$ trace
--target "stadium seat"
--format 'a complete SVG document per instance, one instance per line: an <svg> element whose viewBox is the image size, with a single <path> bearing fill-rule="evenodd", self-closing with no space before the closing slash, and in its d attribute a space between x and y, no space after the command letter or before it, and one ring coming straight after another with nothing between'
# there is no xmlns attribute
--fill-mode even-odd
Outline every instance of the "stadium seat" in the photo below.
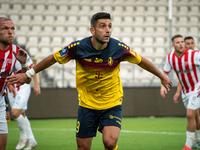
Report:
<svg viewBox="0 0 200 150"><path fill-rule="evenodd" d="M8 12L9 14L18 13L20 12L22 8L22 4L17 2L18 3L14 3L12 6L12 10L11 8Z"/></svg>
<svg viewBox="0 0 200 150"><path fill-rule="evenodd" d="M31 23L30 21L31 26L33 24L40 24L41 25L42 24L44 20L44 16L39 13L35 12L32 16Z"/></svg>
<svg viewBox="0 0 200 150"><path fill-rule="evenodd" d="M19 11L20 15L25 14L31 14L31 12L34 16L34 13L32 13L34 10L34 6L30 1L26 1L25 5L24 3L24 8L23 9Z"/></svg>
<svg viewBox="0 0 200 150"><path fill-rule="evenodd" d="M143 37L141 36L137 36L139 35L133 37L133 41L132 45L135 46L139 46L143 45Z"/></svg>
<svg viewBox="0 0 200 150"><path fill-rule="evenodd" d="M37 59L37 55L39 51L37 46L33 46L29 47L28 49L26 49L29 53L31 57L36 57Z"/></svg>
<svg viewBox="0 0 200 150"><path fill-rule="evenodd" d="M27 39L27 38L23 33L22 35L18 34L16 37L17 46L18 45L22 47L24 47L26 43Z"/></svg>
<svg viewBox="0 0 200 150"><path fill-rule="evenodd" d="M20 19L20 17L18 13L12 13L14 14L10 14L9 17L11 19L13 19L11 20L15 23L13 24L18 24L18 22ZM0 11L1 17L2 15Z"/></svg>
<svg viewBox="0 0 200 150"><path fill-rule="evenodd" d="M42 1L38 2L40 1L34 1L36 2L34 12L36 12L42 14L43 14L43 13L45 10L45 3Z"/></svg>

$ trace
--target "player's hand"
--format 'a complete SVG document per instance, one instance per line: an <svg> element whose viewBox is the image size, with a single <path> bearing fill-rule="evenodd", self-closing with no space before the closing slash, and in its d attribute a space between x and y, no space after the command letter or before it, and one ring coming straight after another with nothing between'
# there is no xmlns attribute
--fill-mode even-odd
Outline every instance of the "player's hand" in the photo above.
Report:
<svg viewBox="0 0 200 150"><path fill-rule="evenodd" d="M167 91L170 91L170 89L172 86L173 85L171 80L168 76L164 75L163 78L162 80L161 78L161 83ZM161 87L162 87L162 86L161 85Z"/></svg>
<svg viewBox="0 0 200 150"><path fill-rule="evenodd" d="M18 61L22 64L25 64L27 59L27 54L21 47L17 46L18 48L18 54L16 54L13 50L13 53Z"/></svg>
<svg viewBox="0 0 200 150"><path fill-rule="evenodd" d="M7 86L9 90L9 92L13 93L13 97L17 96L16 95L16 91L15 88L11 85L7 85Z"/></svg>
<svg viewBox="0 0 200 150"><path fill-rule="evenodd" d="M16 86L18 87L24 84L25 83L29 84L31 82L31 78L27 78L29 77L24 73L17 73L19 74L12 75L7 77L6 81L9 85L10 84L20 83Z"/></svg>
<svg viewBox="0 0 200 150"><path fill-rule="evenodd" d="M167 93L167 89L162 85L161 84L160 94L164 99L165 97L165 96Z"/></svg>
<svg viewBox="0 0 200 150"><path fill-rule="evenodd" d="M34 91L36 95L39 95L41 92L39 85L35 85L34 87Z"/></svg>
<svg viewBox="0 0 200 150"><path fill-rule="evenodd" d="M174 103L178 103L178 97L181 95L178 93L176 93L173 98L174 102Z"/></svg>

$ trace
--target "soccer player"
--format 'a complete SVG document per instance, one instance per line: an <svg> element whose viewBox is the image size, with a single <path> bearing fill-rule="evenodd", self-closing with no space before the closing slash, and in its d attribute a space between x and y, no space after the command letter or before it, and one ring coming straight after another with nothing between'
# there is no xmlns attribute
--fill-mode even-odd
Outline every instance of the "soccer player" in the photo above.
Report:
<svg viewBox="0 0 200 150"><path fill-rule="evenodd" d="M161 82L167 91L169 89L166 85L172 86L171 80L160 72L152 63L131 49L125 44L111 37L112 28L111 17L109 13L100 12L93 15L91 19L91 26L90 31L92 35L81 40L75 41L45 58L30 70L23 74L10 76L7 81L11 83L26 83L27 79L32 77L37 73L49 67L57 62L61 64L66 63L72 59L76 59L76 84L79 95L79 106L76 131L76 141L78 150L91 150L92 139L96 136L97 129L102 133L104 146L106 150L117 150L118 148L117 142L120 132L122 120L122 116L121 111L122 111L123 93L122 85L120 79L119 73L121 61L126 61L133 63L154 74L161 79Z"/></svg>
<svg viewBox="0 0 200 150"><path fill-rule="evenodd" d="M15 28L13 23L11 19L4 17L0 17L0 66L1 71L0 78L0 150L6 150L7 140L8 129L7 127L6 114L5 110L6 106L5 102L4 97L6 93L5 89L7 84L6 82L6 78L13 72L18 73L23 71L24 72L28 70L28 68L26 65L26 61L27 55L25 51L24 51L19 47L13 44L14 40L15 32ZM31 79L29 79L30 83Z"/></svg>
<svg viewBox="0 0 200 150"><path fill-rule="evenodd" d="M199 68L200 62L200 53L196 51L185 49L185 43L182 35L174 35L172 38L172 47L176 50L168 54L164 68L164 74L168 75L172 68L176 73L182 88L183 97L182 95L183 102L187 110L187 118L188 122L187 124L186 141L185 145L183 149L184 150L191 150L192 148L192 143L195 136L196 125L195 116L197 111L200 107L200 98L196 96L198 96L198 89L200 85L200 66ZM163 86L161 84L161 88L160 93L163 98L167 92ZM174 102L176 103L178 99L174 98Z"/></svg>
<svg viewBox="0 0 200 150"><path fill-rule="evenodd" d="M17 150L19 150L25 147L26 143L29 142L27 146L24 150L30 150L38 145L37 144L31 128L30 123L26 115L25 111L27 110L27 106L31 91L31 87L30 84L23 84L22 86L18 87L16 87L16 84L14 84L10 86L7 89L8 98L10 103L11 109L12 114L14 118L17 123L18 127L20 131L20 138L19 142L16 147ZM40 94L40 88L38 82L36 74L33 78L34 82L34 90L36 94L36 95ZM28 54L27 57L27 64L29 68L32 68L33 66L33 62L29 56ZM10 88L14 88L14 89L16 92L16 97L13 93L13 90Z"/></svg>
<svg viewBox="0 0 200 150"><path fill-rule="evenodd" d="M196 125L195 138L193 141L192 148L200 148L200 138L199 140L200 136L200 120L199 115L200 109L198 109L198 110L195 117L196 121ZM186 49L189 49L194 50L195 48L195 42L193 37L189 36L188 36L184 38L185 46ZM178 97L180 96L181 88L182 88L180 82L178 84L177 91L174 96L173 98L175 103L178 103ZM182 92L182 97L184 97L183 93Z"/></svg>

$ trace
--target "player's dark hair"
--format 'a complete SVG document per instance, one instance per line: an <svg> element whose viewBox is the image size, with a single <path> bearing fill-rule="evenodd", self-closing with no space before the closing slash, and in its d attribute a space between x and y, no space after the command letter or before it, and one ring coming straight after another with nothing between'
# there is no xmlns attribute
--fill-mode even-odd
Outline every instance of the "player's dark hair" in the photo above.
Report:
<svg viewBox="0 0 200 150"><path fill-rule="evenodd" d="M91 22L91 27L95 27L98 20L99 19L111 19L111 17L109 13L103 12L99 12L95 14L94 14L91 19L90 24Z"/></svg>
<svg viewBox="0 0 200 150"><path fill-rule="evenodd" d="M194 42L194 38L192 36L188 36L184 38L184 42L185 41L189 39L192 39Z"/></svg>
<svg viewBox="0 0 200 150"><path fill-rule="evenodd" d="M171 38L172 44L174 40L174 39L180 37L184 38L183 37L183 36L179 34L175 35Z"/></svg>

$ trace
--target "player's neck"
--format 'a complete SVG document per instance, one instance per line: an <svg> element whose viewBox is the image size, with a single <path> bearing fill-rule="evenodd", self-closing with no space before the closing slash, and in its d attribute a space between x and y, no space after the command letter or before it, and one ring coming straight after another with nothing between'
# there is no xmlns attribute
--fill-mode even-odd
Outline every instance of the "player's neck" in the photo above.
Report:
<svg viewBox="0 0 200 150"><path fill-rule="evenodd" d="M185 53L183 52L179 52L175 51L177 57L179 58Z"/></svg>
<svg viewBox="0 0 200 150"><path fill-rule="evenodd" d="M8 49L10 45L6 45L2 43L0 43L0 48L3 52L4 51Z"/></svg>
<svg viewBox="0 0 200 150"><path fill-rule="evenodd" d="M108 43L101 43L97 41L93 36L91 39L92 46L97 50L102 50L106 48Z"/></svg>

